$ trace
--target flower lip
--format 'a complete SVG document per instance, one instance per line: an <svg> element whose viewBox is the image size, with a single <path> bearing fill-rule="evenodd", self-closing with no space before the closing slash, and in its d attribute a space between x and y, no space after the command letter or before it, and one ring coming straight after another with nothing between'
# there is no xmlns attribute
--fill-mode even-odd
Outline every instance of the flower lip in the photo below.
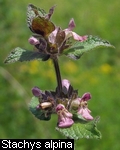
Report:
<svg viewBox="0 0 120 150"><path fill-rule="evenodd" d="M91 111L87 108L82 108L82 107L78 110L78 114L83 115L81 116L87 120L93 120L93 118L90 114Z"/></svg>
<svg viewBox="0 0 120 150"><path fill-rule="evenodd" d="M58 122L58 127L63 128L67 128L73 125L74 123L74 121L73 120L69 118L65 118L65 121L62 121L62 120Z"/></svg>
<svg viewBox="0 0 120 150"><path fill-rule="evenodd" d="M68 37L73 37L74 40L81 41L81 42L87 40L87 36L85 35L86 36L81 36L76 33L72 31L75 26L75 23L73 18L72 18L69 23L68 28L64 29L66 35L66 39L70 38Z"/></svg>

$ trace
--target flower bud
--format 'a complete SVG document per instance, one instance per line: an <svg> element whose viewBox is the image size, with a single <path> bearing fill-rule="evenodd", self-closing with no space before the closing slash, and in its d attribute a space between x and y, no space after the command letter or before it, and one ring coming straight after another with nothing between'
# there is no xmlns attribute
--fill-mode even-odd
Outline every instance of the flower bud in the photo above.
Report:
<svg viewBox="0 0 120 150"><path fill-rule="evenodd" d="M32 37L29 38L28 41L31 45L36 45L40 43L38 39L32 36Z"/></svg>
<svg viewBox="0 0 120 150"><path fill-rule="evenodd" d="M39 97L41 94L41 92L39 88L38 87L34 87L33 89L32 87L32 92L35 97Z"/></svg>
<svg viewBox="0 0 120 150"><path fill-rule="evenodd" d="M66 79L63 79L62 82L62 87L66 87L67 91L68 90L70 85L70 81Z"/></svg>
<svg viewBox="0 0 120 150"><path fill-rule="evenodd" d="M80 105L80 99L82 98L77 98L73 100L71 104L71 107L74 109L78 109Z"/></svg>
<svg viewBox="0 0 120 150"><path fill-rule="evenodd" d="M81 99L81 100L85 101L89 101L87 100L91 99L91 95L88 91L87 93L84 93Z"/></svg>
<svg viewBox="0 0 120 150"><path fill-rule="evenodd" d="M41 108L44 109L52 106L53 105L49 102L44 102L40 104Z"/></svg>

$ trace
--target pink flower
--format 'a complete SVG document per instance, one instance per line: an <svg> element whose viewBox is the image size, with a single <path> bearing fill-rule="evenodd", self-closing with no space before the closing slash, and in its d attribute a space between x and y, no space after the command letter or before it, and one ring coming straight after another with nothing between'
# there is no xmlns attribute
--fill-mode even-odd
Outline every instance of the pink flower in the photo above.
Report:
<svg viewBox="0 0 120 150"><path fill-rule="evenodd" d="M63 51L65 49L69 48L71 45L68 41L71 36L74 40L82 42L83 41L87 39L87 36L81 36L76 33L71 30L73 30L75 26L74 19L71 19L69 23L68 28L67 28L63 30L59 27L55 27L55 30L50 33L45 40L44 36L38 34L38 35L31 36L28 40L28 41L30 44L35 46L35 49L39 50L37 51L45 55L46 53L46 57L49 59L51 55L51 58L54 57L55 54L60 55ZM53 6L50 10L48 15L45 16L45 18L49 20L52 14L53 14L54 8L56 6Z"/></svg>
<svg viewBox="0 0 120 150"><path fill-rule="evenodd" d="M90 114L91 112L87 107L87 101L91 99L91 97L90 93L86 93L84 94L83 94L82 98L78 98L80 102L80 104L78 110L78 114L83 115L81 116L87 120L93 120L93 118Z"/></svg>
<svg viewBox="0 0 120 150"><path fill-rule="evenodd" d="M63 42L64 41L68 39L68 38L73 37L75 41L76 40L79 41L83 41L87 39L87 36L81 36L76 33L72 31L75 26L75 24L74 19L71 19L69 23L68 28L67 28L63 30L59 27L56 27L54 31L49 35L49 42L53 44L55 44L58 38L59 39L60 39L62 35L62 44Z"/></svg>
<svg viewBox="0 0 120 150"><path fill-rule="evenodd" d="M66 41L71 37L73 37L74 40L82 42L83 41L87 39L87 36L81 36L76 33L72 31L75 26L74 19L71 19L69 23L68 28L67 28L63 30L59 27L56 27L54 31L50 33L50 35L48 37L48 42L49 40L51 50L57 49L58 50L58 54L62 52L62 51L70 46L69 44L66 44Z"/></svg>
<svg viewBox="0 0 120 150"><path fill-rule="evenodd" d="M69 112L68 111L65 107L64 105L60 104L58 104L56 108L56 111L58 115L58 127L63 128L69 127L73 125L74 121L72 119L72 114Z"/></svg>
<svg viewBox="0 0 120 150"><path fill-rule="evenodd" d="M75 24L74 19L71 19L69 23L68 28L63 31L65 31L66 39L67 39L72 36L74 40L81 41L81 42L87 39L87 36L81 36L76 33L72 31L75 26Z"/></svg>
<svg viewBox="0 0 120 150"><path fill-rule="evenodd" d="M60 29L61 28L56 27L54 31L50 34L48 38L49 38L49 42L53 44L55 44L56 40L56 36L58 32Z"/></svg>
<svg viewBox="0 0 120 150"><path fill-rule="evenodd" d="M43 52L44 53L47 47L47 45L46 40L41 36L36 37L38 36L33 37L35 36L33 36L29 38L28 41L30 44L35 46L35 48L37 48L39 52Z"/></svg>
<svg viewBox="0 0 120 150"><path fill-rule="evenodd" d="M78 111L78 114L83 115L81 116L87 120L93 120L93 118L90 114L91 111L86 107L87 108L80 107Z"/></svg>
<svg viewBox="0 0 120 150"><path fill-rule="evenodd" d="M64 44L65 40L65 33L60 27L56 27L54 31L50 34L48 38L50 43L52 43L50 45L51 49L56 49L57 47L58 51L59 52L62 46L62 48L65 46L63 46L65 43Z"/></svg>

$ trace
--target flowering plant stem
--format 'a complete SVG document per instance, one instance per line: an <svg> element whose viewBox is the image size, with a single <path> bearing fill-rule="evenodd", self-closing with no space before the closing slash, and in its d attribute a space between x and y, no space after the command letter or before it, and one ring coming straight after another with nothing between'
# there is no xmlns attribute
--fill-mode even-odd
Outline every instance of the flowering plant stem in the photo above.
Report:
<svg viewBox="0 0 120 150"><path fill-rule="evenodd" d="M57 85L58 89L58 92L61 96L62 90L62 83L60 71L58 60L58 58L56 57L52 59L53 62L56 75L57 82L58 86Z"/></svg>

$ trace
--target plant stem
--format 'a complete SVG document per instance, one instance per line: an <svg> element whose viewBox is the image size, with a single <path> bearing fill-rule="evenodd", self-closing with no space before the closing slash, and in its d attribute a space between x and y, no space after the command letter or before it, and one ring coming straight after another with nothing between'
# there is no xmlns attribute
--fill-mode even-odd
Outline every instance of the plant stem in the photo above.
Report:
<svg viewBox="0 0 120 150"><path fill-rule="evenodd" d="M55 70L56 76L58 87L58 92L61 96L62 90L62 84L61 77L60 70L58 62L58 60L59 59L55 58L53 60L52 58Z"/></svg>

